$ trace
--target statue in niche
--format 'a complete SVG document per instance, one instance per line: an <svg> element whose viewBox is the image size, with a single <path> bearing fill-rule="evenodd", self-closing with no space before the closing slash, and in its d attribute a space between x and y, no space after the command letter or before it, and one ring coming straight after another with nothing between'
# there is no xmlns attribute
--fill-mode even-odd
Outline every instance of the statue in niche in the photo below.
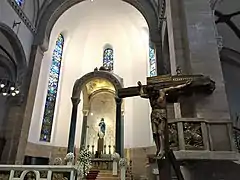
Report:
<svg viewBox="0 0 240 180"><path fill-rule="evenodd" d="M98 148L97 153L100 157L101 154L103 154L104 146L104 138L106 130L106 125L104 121L104 118L101 118L101 120L99 124L99 127L98 138L99 136L98 141Z"/></svg>
<svg viewBox="0 0 240 180"><path fill-rule="evenodd" d="M106 125L104 121L104 118L101 118L101 120L99 124L99 129L98 136L100 139L104 138L106 130Z"/></svg>

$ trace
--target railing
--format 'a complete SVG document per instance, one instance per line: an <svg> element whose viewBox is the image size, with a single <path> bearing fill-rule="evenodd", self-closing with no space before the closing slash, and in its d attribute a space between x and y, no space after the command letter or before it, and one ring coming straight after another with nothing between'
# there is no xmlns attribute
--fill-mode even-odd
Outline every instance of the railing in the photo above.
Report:
<svg viewBox="0 0 240 180"><path fill-rule="evenodd" d="M233 135L235 144L239 153L240 153L240 129L236 127L233 127Z"/></svg>
<svg viewBox="0 0 240 180"><path fill-rule="evenodd" d="M26 180L24 179L33 180L75 180L77 175L77 169L73 166L40 166L30 165L32 166L26 165L0 165L0 180Z"/></svg>

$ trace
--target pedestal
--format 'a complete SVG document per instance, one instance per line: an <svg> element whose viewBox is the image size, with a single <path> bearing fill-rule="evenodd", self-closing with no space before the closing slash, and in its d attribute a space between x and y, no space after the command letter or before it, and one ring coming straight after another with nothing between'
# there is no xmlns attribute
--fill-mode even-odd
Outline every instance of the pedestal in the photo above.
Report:
<svg viewBox="0 0 240 180"><path fill-rule="evenodd" d="M112 156L113 162L113 173L112 171L113 175L113 176L117 176L118 174L118 162L120 158L120 155L118 153L114 153Z"/></svg>
<svg viewBox="0 0 240 180"><path fill-rule="evenodd" d="M103 138L99 138L98 141L98 145L97 150L100 156L103 152L104 148L104 139Z"/></svg>
<svg viewBox="0 0 240 180"><path fill-rule="evenodd" d="M112 174L113 176L117 176L118 174L118 162L117 161L113 161L113 167Z"/></svg>
<svg viewBox="0 0 240 180"><path fill-rule="evenodd" d="M122 167L120 170L120 176L121 180L125 180L126 176L126 168Z"/></svg>
<svg viewBox="0 0 240 180"><path fill-rule="evenodd" d="M119 161L120 174L120 178L121 180L125 180L126 178L126 174L127 164L127 160L125 158L121 158Z"/></svg>

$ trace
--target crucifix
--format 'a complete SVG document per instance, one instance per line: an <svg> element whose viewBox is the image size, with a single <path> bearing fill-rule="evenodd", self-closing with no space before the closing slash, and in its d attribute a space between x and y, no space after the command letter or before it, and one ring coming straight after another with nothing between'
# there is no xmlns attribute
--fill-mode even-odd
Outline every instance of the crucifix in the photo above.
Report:
<svg viewBox="0 0 240 180"><path fill-rule="evenodd" d="M157 160L159 172L161 180L170 180L171 176L170 165L172 165L179 180L183 180L184 179L177 161L173 152L169 146L167 112L167 102L176 102L179 96L183 96L190 95L193 93L212 93L215 88L215 83L208 77L201 75L185 75L179 74L175 76L167 75L151 77L147 77L147 85L143 85L139 80L138 86L126 88L118 89L118 98L124 98L129 97L138 96L149 99L152 110L150 120L151 118L151 123L154 142L155 142L157 151L155 157L156 161Z"/></svg>

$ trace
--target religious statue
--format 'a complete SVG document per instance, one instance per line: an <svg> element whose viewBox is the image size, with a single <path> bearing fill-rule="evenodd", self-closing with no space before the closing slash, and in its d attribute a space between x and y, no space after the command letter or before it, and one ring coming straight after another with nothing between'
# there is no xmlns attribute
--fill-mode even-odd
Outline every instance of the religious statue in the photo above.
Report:
<svg viewBox="0 0 240 180"><path fill-rule="evenodd" d="M163 158L165 154L164 149L165 151L165 144L164 142L165 138L164 134L167 121L167 112L166 107L167 103L166 100L166 96L169 91L174 90L180 89L186 86L191 84L191 81L187 81L186 83L180 85L168 87L164 87L159 89L154 89L154 86L146 86L145 91L143 87L143 86L139 80L138 84L140 95L143 98L148 98L150 102L151 108L152 106L151 118L151 122L153 137L154 141L156 145L157 149L156 156L157 154L158 158Z"/></svg>
<svg viewBox="0 0 240 180"><path fill-rule="evenodd" d="M98 142L98 146L97 150L98 148L97 154L98 152L99 156L103 153L104 147L104 138L106 130L106 125L104 121L104 118L101 118L101 120L99 124L99 128L98 137L99 137Z"/></svg>
<svg viewBox="0 0 240 180"><path fill-rule="evenodd" d="M101 118L101 120L99 124L99 130L98 134L99 138L103 138L105 135L106 129L106 125L104 121L104 118Z"/></svg>

